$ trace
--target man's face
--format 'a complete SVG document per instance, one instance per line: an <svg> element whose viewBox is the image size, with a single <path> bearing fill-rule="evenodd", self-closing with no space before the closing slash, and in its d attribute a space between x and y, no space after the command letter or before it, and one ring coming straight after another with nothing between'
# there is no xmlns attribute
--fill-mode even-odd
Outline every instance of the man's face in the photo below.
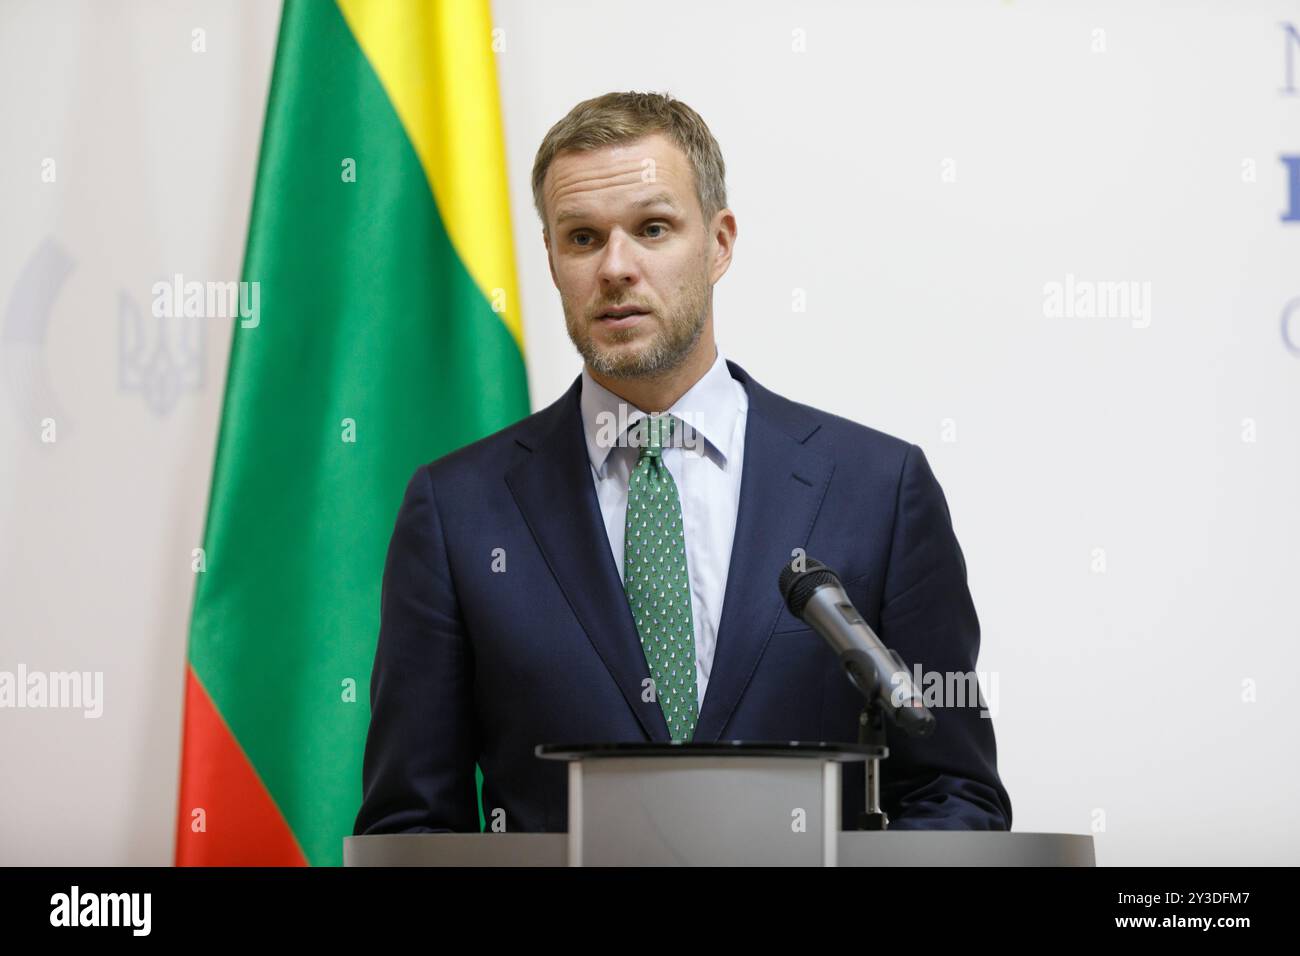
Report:
<svg viewBox="0 0 1300 956"><path fill-rule="evenodd" d="M692 170L684 154L663 134L654 134L627 144L559 154L549 167L543 189L549 232L545 237L552 275L561 297L569 337L592 371L616 378L655 376L679 367L697 344L710 316L711 287L727 266L712 270L712 243L695 191ZM635 310L623 318L601 317L611 310Z"/></svg>

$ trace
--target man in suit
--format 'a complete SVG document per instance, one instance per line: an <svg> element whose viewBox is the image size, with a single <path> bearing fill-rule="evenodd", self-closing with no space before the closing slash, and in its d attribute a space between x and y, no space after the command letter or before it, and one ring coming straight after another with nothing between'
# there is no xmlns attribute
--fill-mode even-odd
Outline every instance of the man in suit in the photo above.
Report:
<svg viewBox="0 0 1300 956"><path fill-rule="evenodd" d="M945 498L919 447L772 393L720 353L714 341L712 289L731 263L737 223L726 203L722 154L703 120L682 102L656 94L614 93L581 103L550 130L537 153L532 183L551 271L583 369L566 393L544 410L415 471L398 514L385 569L357 833L479 830L475 765L483 770L483 814L512 832L567 830L565 765L536 757L536 744L631 741L856 741L862 701L823 639L787 610L776 585L780 570L803 553L837 570L851 599L886 644L925 672L974 673L980 631ZM881 802L893 829L1010 829L1012 805L997 773L994 731L979 700L934 710L938 727L930 738L910 739L887 727L890 756L882 762ZM842 827L853 829L864 799L864 764L847 763L843 773Z"/></svg>

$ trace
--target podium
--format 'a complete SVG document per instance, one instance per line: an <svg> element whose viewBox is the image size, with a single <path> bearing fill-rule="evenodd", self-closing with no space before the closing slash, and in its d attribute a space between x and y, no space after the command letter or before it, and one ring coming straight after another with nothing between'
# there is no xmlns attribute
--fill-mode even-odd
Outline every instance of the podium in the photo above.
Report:
<svg viewBox="0 0 1300 956"><path fill-rule="evenodd" d="M539 758L568 761L568 833L414 833L345 837L344 866L877 866L926 865L1095 866L1094 844L1091 835L955 831L841 831L841 767L844 762L876 760L887 752L881 747L820 742L723 742L711 743L627 743L537 746Z"/></svg>

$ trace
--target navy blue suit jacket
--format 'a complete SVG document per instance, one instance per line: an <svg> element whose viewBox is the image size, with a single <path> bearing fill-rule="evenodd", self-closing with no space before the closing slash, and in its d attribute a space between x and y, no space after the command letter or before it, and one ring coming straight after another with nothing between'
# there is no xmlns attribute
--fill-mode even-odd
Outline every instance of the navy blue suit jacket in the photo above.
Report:
<svg viewBox="0 0 1300 956"><path fill-rule="evenodd" d="M579 409L580 375L559 401L511 426L418 469L408 484L389 548L382 586L381 625L371 682L371 719L364 757L363 794L355 834L480 829L474 765L482 767L485 816L502 807L509 832L567 830L566 765L534 756L537 743L671 740L659 704L641 700L649 670L610 548L594 488ZM798 547L838 572L851 599L886 644L926 671L975 671L980 631L945 498L920 448L851 421L782 398L727 362L749 397L739 509L715 658L693 740L856 741L861 700L823 639L784 607L776 582ZM1011 801L997 774L994 729L976 706L936 708L937 730L931 738L908 739L888 726L889 757L882 762L881 802L893 829L1011 829ZM853 829L864 800L864 764L843 766L842 828Z"/></svg>

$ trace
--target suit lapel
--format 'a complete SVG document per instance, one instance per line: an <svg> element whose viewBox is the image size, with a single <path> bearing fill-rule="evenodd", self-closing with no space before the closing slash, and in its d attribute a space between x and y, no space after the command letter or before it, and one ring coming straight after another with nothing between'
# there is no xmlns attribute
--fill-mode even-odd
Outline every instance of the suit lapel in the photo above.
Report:
<svg viewBox="0 0 1300 956"><path fill-rule="evenodd" d="M579 406L580 376L566 394L554 404L538 439L516 439L534 453L506 474L507 483L552 572L592 644L616 682L649 740L668 742L672 739L660 707L641 700L642 685L650 676L632 613L613 558L593 482Z"/></svg>
<svg viewBox="0 0 1300 956"><path fill-rule="evenodd" d="M781 613L782 600L776 583L782 567L792 559L792 549L806 546L835 464L805 444L819 426L811 412L762 388L738 366L728 360L733 376L744 384L749 398L739 506L721 619L710 677L694 739L705 743L718 740L745 689Z"/></svg>

